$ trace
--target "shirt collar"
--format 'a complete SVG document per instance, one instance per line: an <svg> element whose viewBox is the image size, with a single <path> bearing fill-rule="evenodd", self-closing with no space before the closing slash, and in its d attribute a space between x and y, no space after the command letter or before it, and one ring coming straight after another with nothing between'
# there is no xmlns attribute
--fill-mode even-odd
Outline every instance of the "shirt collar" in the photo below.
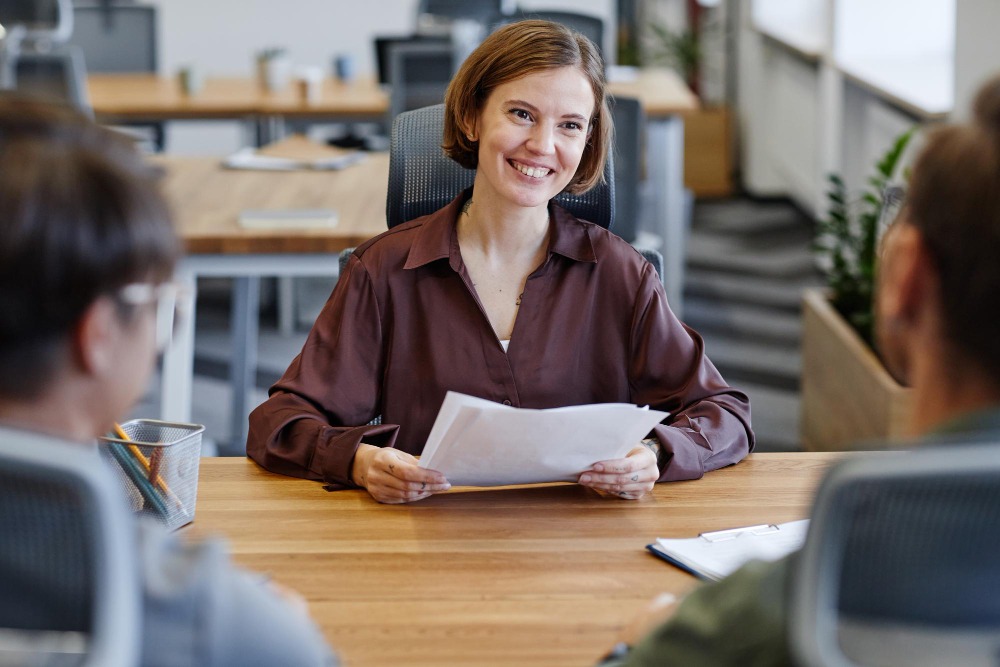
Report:
<svg viewBox="0 0 1000 667"><path fill-rule="evenodd" d="M408 254L404 269L413 269L441 259L452 258L453 246L457 255L457 235L455 223L462 207L472 194L472 188L461 193L445 207L427 216L421 225L416 238ZM590 233L590 227L557 204L550 202L549 211L553 221L548 252L555 253L575 261L596 263L597 259ZM453 260L453 269L458 270Z"/></svg>

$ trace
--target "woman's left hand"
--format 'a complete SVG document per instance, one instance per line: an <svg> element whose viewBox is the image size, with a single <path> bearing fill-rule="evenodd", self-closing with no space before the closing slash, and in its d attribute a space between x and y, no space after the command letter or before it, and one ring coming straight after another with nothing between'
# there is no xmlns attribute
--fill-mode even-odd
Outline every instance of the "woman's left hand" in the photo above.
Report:
<svg viewBox="0 0 1000 667"><path fill-rule="evenodd" d="M636 445L625 458L598 462L592 469L581 474L578 481L582 485L626 499L633 500L638 499L652 490L660 474L657 464L657 457L646 446Z"/></svg>

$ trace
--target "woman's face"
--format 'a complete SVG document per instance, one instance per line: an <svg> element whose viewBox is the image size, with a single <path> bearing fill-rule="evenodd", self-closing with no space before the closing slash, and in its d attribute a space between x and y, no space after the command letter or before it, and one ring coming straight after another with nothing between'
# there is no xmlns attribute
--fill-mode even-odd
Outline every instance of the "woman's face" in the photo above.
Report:
<svg viewBox="0 0 1000 667"><path fill-rule="evenodd" d="M574 67L564 67L527 75L499 86L491 92L485 103L473 132L479 143L478 167L475 185L476 198L488 194L521 207L544 207L552 197L563 191L575 174L588 139L595 101L590 85L584 75Z"/></svg>

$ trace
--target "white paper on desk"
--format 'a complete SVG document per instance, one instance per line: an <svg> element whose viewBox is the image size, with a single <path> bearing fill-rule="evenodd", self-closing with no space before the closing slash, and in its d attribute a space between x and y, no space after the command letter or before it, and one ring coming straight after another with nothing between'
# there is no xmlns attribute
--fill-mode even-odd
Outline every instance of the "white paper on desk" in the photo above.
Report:
<svg viewBox="0 0 1000 667"><path fill-rule="evenodd" d="M685 567L698 573L711 580L719 580L729 575L751 560L776 561L801 548L806 538L809 519L777 524L772 532L755 533L748 530L742 532L738 529L734 529L735 538L718 541L709 541L701 537L685 539L657 539L654 546L662 553L679 562Z"/></svg>
<svg viewBox="0 0 1000 667"><path fill-rule="evenodd" d="M440 471L454 485L489 486L559 481L575 481L580 474L599 461L623 457L669 414L627 404L597 404L540 410L515 408L454 392L448 392L427 441L420 460L420 467Z"/></svg>
<svg viewBox="0 0 1000 667"><path fill-rule="evenodd" d="M224 159L223 163L227 168L272 171L321 170L339 170L357 163L365 159L365 154L359 151L338 156L304 160L281 157L262 155L248 147L240 150Z"/></svg>

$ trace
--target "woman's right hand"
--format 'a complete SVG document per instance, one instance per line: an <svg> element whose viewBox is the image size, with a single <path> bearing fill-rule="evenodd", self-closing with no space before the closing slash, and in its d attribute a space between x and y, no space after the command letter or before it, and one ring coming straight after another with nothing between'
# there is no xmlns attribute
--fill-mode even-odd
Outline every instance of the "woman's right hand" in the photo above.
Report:
<svg viewBox="0 0 1000 667"><path fill-rule="evenodd" d="M417 459L411 455L392 448L383 448L361 443L357 449L352 467L352 477L356 484L365 488L375 500L382 503L399 504L420 500L438 492L446 491L452 487L444 475L439 472L419 467Z"/></svg>

